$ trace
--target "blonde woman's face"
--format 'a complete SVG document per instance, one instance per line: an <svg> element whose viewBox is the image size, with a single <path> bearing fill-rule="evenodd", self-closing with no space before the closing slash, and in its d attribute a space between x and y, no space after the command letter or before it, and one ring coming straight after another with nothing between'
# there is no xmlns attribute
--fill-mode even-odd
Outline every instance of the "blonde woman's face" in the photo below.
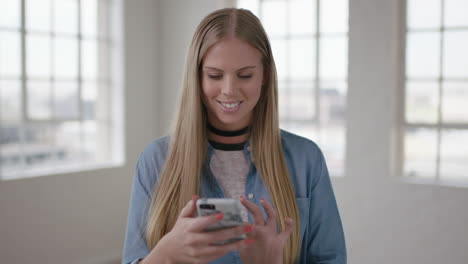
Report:
<svg viewBox="0 0 468 264"><path fill-rule="evenodd" d="M208 120L210 124L219 129L228 130L237 130L248 126L252 117L253 110L260 97L263 80L263 69L260 52L249 44L236 38L228 38L220 41L209 48L205 54L202 62L201 83L203 94L203 102L207 110Z"/></svg>

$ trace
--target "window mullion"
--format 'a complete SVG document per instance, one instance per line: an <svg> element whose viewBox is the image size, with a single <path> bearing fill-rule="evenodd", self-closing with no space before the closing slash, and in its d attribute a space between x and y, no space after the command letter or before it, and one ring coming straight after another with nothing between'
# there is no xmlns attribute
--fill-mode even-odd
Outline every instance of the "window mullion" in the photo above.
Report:
<svg viewBox="0 0 468 264"><path fill-rule="evenodd" d="M315 12L316 18L316 39L315 52L316 53L315 60L316 58L315 65L316 63L315 72L315 87L314 91L315 95L315 123L318 137L320 138L320 132L321 128L320 125L321 121L320 114L320 59L321 61L320 52L320 42L321 38L320 25L320 0L316 0L316 8Z"/></svg>
<svg viewBox="0 0 468 264"><path fill-rule="evenodd" d="M55 51L56 47L55 46L56 42L55 25L55 17L54 19L55 11L55 0L51 0L50 9L50 23L51 27L49 32L50 44L49 51L50 49L50 74L49 78L50 92L49 97L50 95L50 101L49 101L51 113L51 126L53 124L52 133L56 134L56 127L58 123L58 120L55 109L55 90L56 84L55 67L56 69L55 60L55 55L56 57ZM55 135L54 138L55 140Z"/></svg>
<svg viewBox="0 0 468 264"><path fill-rule="evenodd" d="M440 180L441 146L442 120L442 102L443 102L442 98L443 94L442 87L443 74L444 42L444 35L445 31L444 22L444 16L445 18L444 9L445 4L444 0L441 0L441 6L440 37L439 42L440 40L439 55L440 53L439 60L439 68L438 91L438 106L437 131L437 135L436 166L436 181Z"/></svg>
<svg viewBox="0 0 468 264"><path fill-rule="evenodd" d="M406 130L408 126L405 115L406 111L406 84L408 80L406 73L406 65L405 61L406 55L406 51L408 30L408 20L407 18L408 0L403 0L400 7L401 15L400 14L401 23L398 28L399 28L399 53L400 51L399 63L400 67L398 83L400 85L398 90L399 94L398 96L400 99L397 105L397 113L399 124L397 134L397 138L398 146L397 144L396 171L399 176L403 176L405 172L404 171L406 160L405 148L406 140Z"/></svg>
<svg viewBox="0 0 468 264"><path fill-rule="evenodd" d="M84 102L82 94L83 93L82 64L82 42L83 38L81 25L82 15L82 9L81 0L77 0L77 13L78 11L77 17L78 21L77 22L77 31L78 53L77 66L78 74L77 78L78 100L78 113L80 142L80 161L84 161L85 152L84 147L84 121L83 106Z"/></svg>
<svg viewBox="0 0 468 264"><path fill-rule="evenodd" d="M21 83L21 105L20 129L18 130L19 136L19 145L20 160L20 165L23 169L25 166L25 135L27 116L27 106L28 100L27 96L26 79L27 70L26 69L26 6L26 0L21 0L21 20L20 24L21 52L21 77L20 75Z"/></svg>

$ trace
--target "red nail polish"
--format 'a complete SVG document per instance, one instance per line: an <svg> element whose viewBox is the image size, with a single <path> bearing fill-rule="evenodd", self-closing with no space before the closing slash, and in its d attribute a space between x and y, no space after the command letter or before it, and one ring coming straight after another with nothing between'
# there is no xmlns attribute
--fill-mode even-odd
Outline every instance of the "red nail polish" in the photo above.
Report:
<svg viewBox="0 0 468 264"><path fill-rule="evenodd" d="M263 198L259 199L263 202L265 202L265 199Z"/></svg>
<svg viewBox="0 0 468 264"><path fill-rule="evenodd" d="M216 213L216 219L219 220L223 219L223 214L222 213L218 213L217 215Z"/></svg>
<svg viewBox="0 0 468 264"><path fill-rule="evenodd" d="M244 244L248 245L249 244L253 243L253 239L251 238L247 239L244 241Z"/></svg>
<svg viewBox="0 0 468 264"><path fill-rule="evenodd" d="M244 232L247 232L245 233L250 232L252 231L252 226L250 225L246 225L248 226L244 226Z"/></svg>
<svg viewBox="0 0 468 264"><path fill-rule="evenodd" d="M197 200L198 199L198 195L192 195L192 200Z"/></svg>
<svg viewBox="0 0 468 264"><path fill-rule="evenodd" d="M240 199L245 199L245 197L244 196L240 196Z"/></svg>

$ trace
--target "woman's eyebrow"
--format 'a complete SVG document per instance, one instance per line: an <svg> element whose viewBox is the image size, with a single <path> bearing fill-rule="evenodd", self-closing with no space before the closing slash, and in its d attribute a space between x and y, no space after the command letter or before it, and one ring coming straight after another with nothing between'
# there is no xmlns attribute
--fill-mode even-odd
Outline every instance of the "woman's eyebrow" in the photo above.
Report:
<svg viewBox="0 0 468 264"><path fill-rule="evenodd" d="M205 66L202 68L207 69L214 70L223 72L224 71L215 67ZM241 68L236 71L241 71L247 69L256 68L256 66L248 66Z"/></svg>

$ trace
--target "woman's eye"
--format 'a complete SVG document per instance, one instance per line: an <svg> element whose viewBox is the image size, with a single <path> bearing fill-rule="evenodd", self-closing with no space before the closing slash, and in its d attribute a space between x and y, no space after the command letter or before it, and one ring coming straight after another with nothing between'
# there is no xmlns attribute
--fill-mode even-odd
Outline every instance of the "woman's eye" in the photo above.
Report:
<svg viewBox="0 0 468 264"><path fill-rule="evenodd" d="M252 75L241 75L243 76L238 76L243 79L248 79L252 77Z"/></svg>
<svg viewBox="0 0 468 264"><path fill-rule="evenodd" d="M219 75L209 75L207 76L211 79L219 79L223 76Z"/></svg>

